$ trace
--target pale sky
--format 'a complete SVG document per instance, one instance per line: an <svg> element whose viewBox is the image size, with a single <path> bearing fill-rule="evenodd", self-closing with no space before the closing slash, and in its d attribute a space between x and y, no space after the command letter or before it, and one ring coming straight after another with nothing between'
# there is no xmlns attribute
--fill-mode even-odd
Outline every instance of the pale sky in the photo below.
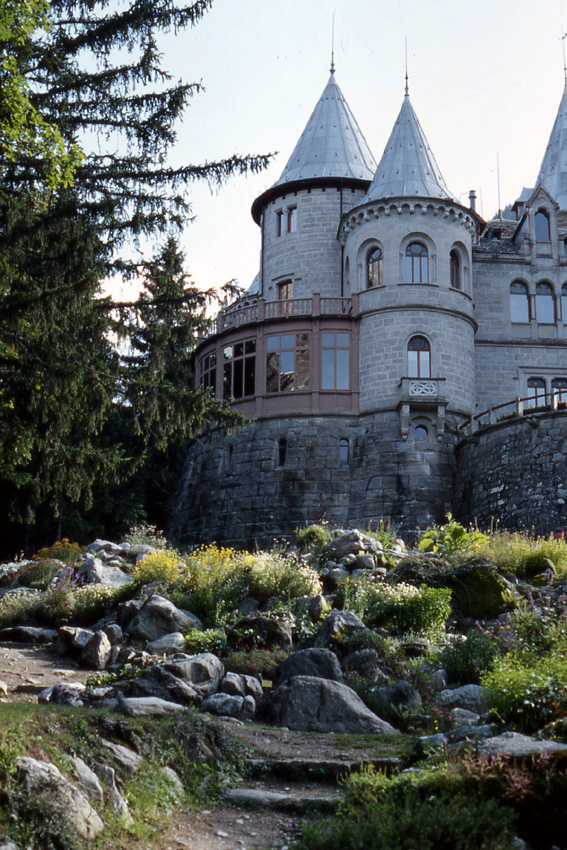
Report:
<svg viewBox="0 0 567 850"><path fill-rule="evenodd" d="M187 269L200 288L217 287L233 277L247 289L259 268L260 231L249 214L253 200L278 179L329 77L332 19L335 12L335 77L378 162L400 109L404 92L404 41L407 36L410 91L412 103L449 189L467 205L469 189L477 189L479 212L489 219L498 209L496 162L499 155L502 207L516 199L523 187L534 185L563 91L564 79L561 34L567 26L567 0L240 0L215 0L213 8L194 29L163 41L164 65L176 78L203 82L206 90L194 98L179 129L178 142L170 160L175 164L194 163L237 154L279 152L268 170L254 177L235 177L213 193L197 183L191 191L194 220L187 224L181 243L187 255Z"/></svg>

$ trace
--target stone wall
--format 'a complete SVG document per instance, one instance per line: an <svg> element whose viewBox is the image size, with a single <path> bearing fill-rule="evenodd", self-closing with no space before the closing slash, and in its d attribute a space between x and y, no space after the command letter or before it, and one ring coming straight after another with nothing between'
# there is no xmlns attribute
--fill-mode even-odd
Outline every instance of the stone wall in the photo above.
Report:
<svg viewBox="0 0 567 850"><path fill-rule="evenodd" d="M477 521L481 528L488 528L495 519L501 528L512 530L526 529L544 536L567 528L567 413L555 413L540 413L496 425L463 441L457 448L457 465L455 495L455 513L459 518L469 521Z"/></svg>
<svg viewBox="0 0 567 850"><path fill-rule="evenodd" d="M391 521L396 528L408 530L442 520L451 505L453 466L453 437L447 433L438 438L433 428L424 440L411 433L406 441L401 439L399 417L395 410L379 414L358 417L348 416L291 417L260 420L238 429L231 435L213 434L210 439L197 440L189 450L182 486L176 502L169 533L171 539L181 546L213 541L242 546L267 545L275 538L290 537L296 528L326 518L331 524L364 527L375 526L380 518ZM348 460L341 456L341 441L348 441ZM285 460L281 456L280 440L285 440Z"/></svg>

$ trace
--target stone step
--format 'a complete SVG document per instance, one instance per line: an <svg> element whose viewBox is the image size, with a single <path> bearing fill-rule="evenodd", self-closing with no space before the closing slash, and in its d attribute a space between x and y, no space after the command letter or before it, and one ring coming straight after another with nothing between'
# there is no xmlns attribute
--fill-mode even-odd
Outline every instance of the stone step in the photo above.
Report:
<svg viewBox="0 0 567 850"><path fill-rule="evenodd" d="M371 764L376 768L388 773L401 766L403 761L399 758L394 757L376 758L362 757L355 761L351 759L306 759L296 758L272 759L250 758L245 761L248 774L253 777L261 777L270 776L295 779L307 777L311 780L317 780L326 781L355 772Z"/></svg>
<svg viewBox="0 0 567 850"><path fill-rule="evenodd" d="M225 791L224 800L234 805L292 812L299 812L315 811L327 813L333 813L345 795L341 792L323 794L315 792L311 789L296 788L285 792L278 792L257 788L236 788Z"/></svg>

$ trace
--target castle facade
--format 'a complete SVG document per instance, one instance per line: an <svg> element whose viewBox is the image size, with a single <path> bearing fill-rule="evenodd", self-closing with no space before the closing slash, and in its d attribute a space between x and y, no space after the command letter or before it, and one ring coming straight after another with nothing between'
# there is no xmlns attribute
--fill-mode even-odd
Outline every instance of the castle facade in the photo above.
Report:
<svg viewBox="0 0 567 850"><path fill-rule="evenodd" d="M261 270L246 296L219 315L214 331L196 348L196 379L203 388L228 401L253 421L228 434L218 432L193 442L172 522L171 536L183 545L208 540L261 544L323 517L335 524L372 527L381 517L406 531L442 520L448 511L467 514L478 509L477 488L482 490L483 464L505 456L499 444L486 461L475 454L487 431L562 413L567 401L567 87L534 189L525 189L506 215L485 222L475 209L475 192L465 206L448 190L406 91L395 125L378 166L338 85L333 67L330 78L279 180L252 203L252 214L261 232ZM505 500L497 484L483 511L494 513ZM560 510L552 524L567 523ZM552 486L567 488L567 476Z"/></svg>

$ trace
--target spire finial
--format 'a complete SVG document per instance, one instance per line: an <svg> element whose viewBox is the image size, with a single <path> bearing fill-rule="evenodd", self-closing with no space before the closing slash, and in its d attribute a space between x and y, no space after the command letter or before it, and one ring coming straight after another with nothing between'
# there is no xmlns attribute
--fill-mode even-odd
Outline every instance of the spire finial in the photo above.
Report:
<svg viewBox="0 0 567 850"><path fill-rule="evenodd" d="M567 33L565 33L562 26L562 44L563 54L564 72L564 76L565 84L567 87L567 66L565 48L565 38L567 37Z"/></svg>
<svg viewBox="0 0 567 850"><path fill-rule="evenodd" d="M335 73L334 50L335 28L335 12L333 12L332 21L332 47L331 60L330 73L333 74Z"/></svg>
<svg viewBox="0 0 567 850"><path fill-rule="evenodd" d="M405 39L405 96L409 96L409 88L408 67L407 41L407 36Z"/></svg>

